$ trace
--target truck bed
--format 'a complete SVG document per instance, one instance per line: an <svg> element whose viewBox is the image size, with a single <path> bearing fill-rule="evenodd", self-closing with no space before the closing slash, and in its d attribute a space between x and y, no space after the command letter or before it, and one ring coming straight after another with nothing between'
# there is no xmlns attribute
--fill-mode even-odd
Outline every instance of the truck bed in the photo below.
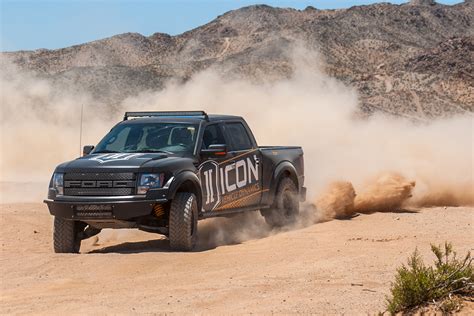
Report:
<svg viewBox="0 0 474 316"><path fill-rule="evenodd" d="M300 146L258 146L259 149L264 150L291 150L298 149L302 150L302 147Z"/></svg>
<svg viewBox="0 0 474 316"><path fill-rule="evenodd" d="M263 188L272 188L274 189L264 193L262 200L264 204L272 204L276 186L273 182L277 182L280 177L282 170L288 170L288 168L294 170L293 174L295 175L298 188L298 191L301 193L303 189L304 179L304 170L303 149L299 146L258 146L260 153L261 151L263 166Z"/></svg>

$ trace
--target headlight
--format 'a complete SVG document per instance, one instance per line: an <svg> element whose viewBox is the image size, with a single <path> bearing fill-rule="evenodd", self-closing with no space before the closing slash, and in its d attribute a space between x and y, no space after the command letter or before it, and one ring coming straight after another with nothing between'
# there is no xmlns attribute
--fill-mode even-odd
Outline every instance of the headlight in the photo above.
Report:
<svg viewBox="0 0 474 316"><path fill-rule="evenodd" d="M137 190L137 194L145 194L147 193L149 189L158 188L159 188L163 186L164 178L164 174L162 173L160 174L141 174L139 184Z"/></svg>
<svg viewBox="0 0 474 316"><path fill-rule="evenodd" d="M53 175L52 184L52 188L55 189L57 194L59 195L63 195L64 193L64 174L62 173L54 173Z"/></svg>

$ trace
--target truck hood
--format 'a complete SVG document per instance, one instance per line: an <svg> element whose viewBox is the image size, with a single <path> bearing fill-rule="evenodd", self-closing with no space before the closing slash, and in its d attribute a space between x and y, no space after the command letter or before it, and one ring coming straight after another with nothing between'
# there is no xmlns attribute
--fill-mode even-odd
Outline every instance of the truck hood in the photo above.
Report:
<svg viewBox="0 0 474 316"><path fill-rule="evenodd" d="M180 168L193 166L193 160L194 159L174 156L167 156L166 154L158 153L109 153L105 154L92 154L61 164L56 168L56 172L70 172L74 169L74 172L106 172L123 171L127 170L134 171L138 170L146 172L154 172L163 169L166 171L171 171L176 168Z"/></svg>

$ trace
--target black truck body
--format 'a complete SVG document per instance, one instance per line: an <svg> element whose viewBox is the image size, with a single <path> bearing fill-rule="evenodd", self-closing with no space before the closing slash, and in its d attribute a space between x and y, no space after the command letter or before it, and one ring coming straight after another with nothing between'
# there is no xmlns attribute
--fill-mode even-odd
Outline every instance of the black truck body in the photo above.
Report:
<svg viewBox="0 0 474 316"><path fill-rule="evenodd" d="M96 234L103 228L136 228L169 236L172 244L172 230L181 229L188 230L188 235L197 234L197 219L228 215L251 210L260 210L270 224L279 226L293 220L298 212L297 203L305 200L303 151L301 147L266 146L258 147L252 132L243 118L229 115L208 115L203 112L138 112L126 113L124 120L115 126L96 148L85 146L83 157L58 165L51 180L46 203L51 214L55 216L55 251L60 252L77 252L81 240ZM195 243L195 236L188 247L179 241L176 249L191 250ZM188 207L191 218L182 219L178 209ZM187 224L171 223L174 215L177 221L192 221ZM64 239L73 239L74 246L65 244ZM64 230L72 230L73 236L64 236ZM281 189L282 181L287 184ZM182 202L172 202L181 198ZM280 217L284 213L286 220ZM182 225L176 229L173 225Z"/></svg>

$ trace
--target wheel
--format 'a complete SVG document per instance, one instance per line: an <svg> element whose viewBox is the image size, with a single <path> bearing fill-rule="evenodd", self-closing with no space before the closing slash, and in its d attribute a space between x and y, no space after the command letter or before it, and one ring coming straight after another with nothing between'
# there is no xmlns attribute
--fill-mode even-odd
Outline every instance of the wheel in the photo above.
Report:
<svg viewBox="0 0 474 316"><path fill-rule="evenodd" d="M289 178L285 177L286 178L281 179L276 192L275 199L273 206L269 209L261 211L263 215L267 224L273 227L280 227L294 223L299 213L299 208L298 191L296 186L293 181Z"/></svg>
<svg viewBox="0 0 474 316"><path fill-rule="evenodd" d="M197 201L194 194L186 192L178 192L171 203L169 219L169 234L170 246L173 250L188 251L192 250L195 246L197 241L197 224L198 214Z"/></svg>
<svg viewBox="0 0 474 316"><path fill-rule="evenodd" d="M81 240L78 236L78 233L84 230L84 223L65 219L60 217L55 217L54 220L53 239L54 249L55 253L78 253L80 248Z"/></svg>

